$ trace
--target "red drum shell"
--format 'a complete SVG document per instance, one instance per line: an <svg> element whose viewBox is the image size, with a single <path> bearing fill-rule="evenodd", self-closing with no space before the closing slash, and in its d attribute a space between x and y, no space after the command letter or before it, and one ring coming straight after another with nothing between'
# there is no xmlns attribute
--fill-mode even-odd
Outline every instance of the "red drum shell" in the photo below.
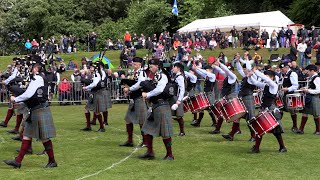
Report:
<svg viewBox="0 0 320 180"><path fill-rule="evenodd" d="M276 107L280 109L283 108L284 105L281 97L277 97L276 100Z"/></svg>
<svg viewBox="0 0 320 180"><path fill-rule="evenodd" d="M247 112L246 108L241 99L237 98L234 98L228 101L222 106L221 111L223 116L227 123L232 122L239 119L244 116Z"/></svg>
<svg viewBox="0 0 320 180"><path fill-rule="evenodd" d="M259 93L253 93L254 103L255 107L260 107L261 105L261 101Z"/></svg>
<svg viewBox="0 0 320 180"><path fill-rule="evenodd" d="M305 104L304 96L302 94L298 93L293 93L295 94L287 94L286 96L286 100L287 104L286 104L288 109L302 110L303 109L305 105L304 102Z"/></svg>
<svg viewBox="0 0 320 180"><path fill-rule="evenodd" d="M249 125L255 133L256 134L261 137L263 135L268 132L272 130L279 125L279 124L271 112L267 111L262 111L264 112L260 112L256 117L249 121Z"/></svg>
<svg viewBox="0 0 320 180"><path fill-rule="evenodd" d="M184 113L188 112L190 110L189 105L188 101L189 103L188 99L190 98L188 98L183 101L183 105Z"/></svg>
<svg viewBox="0 0 320 180"><path fill-rule="evenodd" d="M226 104L226 100L227 99L224 98L220 99L221 100L215 102L214 105L211 105L210 109L214 115L215 115L217 119L219 119L223 117L221 111L221 107L222 107L225 102Z"/></svg>
<svg viewBox="0 0 320 180"><path fill-rule="evenodd" d="M206 109L210 106L209 100L208 100L206 95L204 93L200 93L194 96L195 97L190 97L188 103L189 101L189 107L191 112L196 112Z"/></svg>

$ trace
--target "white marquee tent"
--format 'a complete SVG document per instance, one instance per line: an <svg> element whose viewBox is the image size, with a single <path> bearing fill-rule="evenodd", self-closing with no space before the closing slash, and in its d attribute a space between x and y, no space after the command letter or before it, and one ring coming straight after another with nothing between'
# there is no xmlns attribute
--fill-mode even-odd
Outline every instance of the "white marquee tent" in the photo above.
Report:
<svg viewBox="0 0 320 180"><path fill-rule="evenodd" d="M268 12L248 14L235 15L215 18L203 19L199 19L194 21L178 30L180 32L195 32L196 30L203 31L210 31L219 27L221 31L226 32L230 31L233 26L240 30L246 27L251 28L251 27L260 30L265 29L270 33L275 29L277 30L282 27L286 27L288 24L293 24L293 22L285 15L280 11L271 11L273 12Z"/></svg>

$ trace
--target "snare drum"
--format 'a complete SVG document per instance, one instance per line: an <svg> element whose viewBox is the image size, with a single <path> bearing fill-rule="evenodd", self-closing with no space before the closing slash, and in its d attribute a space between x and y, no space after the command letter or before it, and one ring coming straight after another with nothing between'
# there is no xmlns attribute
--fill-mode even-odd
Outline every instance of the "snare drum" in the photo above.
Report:
<svg viewBox="0 0 320 180"><path fill-rule="evenodd" d="M221 109L221 112L223 116L227 123L232 122L239 119L244 116L247 112L246 108L241 99L237 98L233 98L225 103L224 104Z"/></svg>
<svg viewBox="0 0 320 180"><path fill-rule="evenodd" d="M276 100L276 107L279 109L283 108L284 104L283 106L283 102L281 97L277 97Z"/></svg>
<svg viewBox="0 0 320 180"><path fill-rule="evenodd" d="M258 93L253 93L253 95L254 103L255 107L260 107L261 105L261 101L260 94Z"/></svg>
<svg viewBox="0 0 320 180"><path fill-rule="evenodd" d="M251 119L248 123L251 128L255 133L256 135L260 137L266 133L272 130L279 125L279 124L271 112L267 111L261 111L256 117Z"/></svg>
<svg viewBox="0 0 320 180"><path fill-rule="evenodd" d="M190 97L188 101L189 108L192 113L197 112L205 109L209 107L210 105L210 104L207 98L206 94L202 93L200 93L194 96L195 97Z"/></svg>
<svg viewBox="0 0 320 180"><path fill-rule="evenodd" d="M221 111L221 107L222 107L225 102L226 104L226 100L224 97L218 101L217 100L214 104L210 106L210 109L214 115L215 115L217 119L219 119L223 117Z"/></svg>
<svg viewBox="0 0 320 180"><path fill-rule="evenodd" d="M302 110L304 107L305 98L303 94L297 93L293 93L295 94L287 94L286 97L286 101L287 109Z"/></svg>

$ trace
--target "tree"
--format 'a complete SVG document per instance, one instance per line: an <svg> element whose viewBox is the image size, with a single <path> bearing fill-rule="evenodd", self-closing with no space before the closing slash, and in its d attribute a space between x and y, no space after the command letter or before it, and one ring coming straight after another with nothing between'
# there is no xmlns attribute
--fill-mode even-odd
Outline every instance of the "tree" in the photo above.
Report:
<svg viewBox="0 0 320 180"><path fill-rule="evenodd" d="M309 27L313 25L319 25L320 23L320 15L318 12L319 8L320 10L320 5L318 0L295 0L291 6L288 12L289 13L289 17L295 22L304 24Z"/></svg>

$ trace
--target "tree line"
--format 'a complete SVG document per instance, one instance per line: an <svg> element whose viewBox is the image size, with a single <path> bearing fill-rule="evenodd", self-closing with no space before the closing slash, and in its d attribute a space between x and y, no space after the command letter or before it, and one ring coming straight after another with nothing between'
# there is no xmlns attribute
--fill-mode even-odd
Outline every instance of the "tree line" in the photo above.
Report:
<svg viewBox="0 0 320 180"><path fill-rule="evenodd" d="M123 38L125 31L140 33L150 36L155 33L158 34L166 30L172 33L187 24L199 18L210 18L236 14L253 13L277 10L280 10L295 22L305 24L307 27L313 25L318 25L320 20L320 13L317 13L318 8L317 4L319 0L260 0L258 4L256 0L177 0L179 12L179 16L175 16L170 12L174 0L67 0L0 0L0 48L4 49L9 52L21 45L27 39L39 39L41 36L47 39L53 36L59 37L62 35L75 35L80 43L86 43L88 38L88 34L95 31L98 35L97 43L102 46L105 39L110 38L114 39Z"/></svg>

